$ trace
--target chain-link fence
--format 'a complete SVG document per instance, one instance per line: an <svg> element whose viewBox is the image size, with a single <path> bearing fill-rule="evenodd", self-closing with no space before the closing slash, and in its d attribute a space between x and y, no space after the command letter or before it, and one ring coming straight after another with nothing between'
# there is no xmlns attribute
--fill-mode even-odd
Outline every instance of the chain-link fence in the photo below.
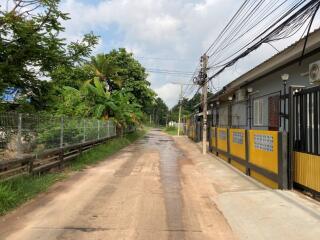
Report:
<svg viewBox="0 0 320 240"><path fill-rule="evenodd" d="M26 114L8 113L0 113L0 160L8 160L32 154L39 154L48 149L61 148L72 145L116 136L116 127L113 121L103 121L95 119L85 119L65 117L46 116Z"/></svg>

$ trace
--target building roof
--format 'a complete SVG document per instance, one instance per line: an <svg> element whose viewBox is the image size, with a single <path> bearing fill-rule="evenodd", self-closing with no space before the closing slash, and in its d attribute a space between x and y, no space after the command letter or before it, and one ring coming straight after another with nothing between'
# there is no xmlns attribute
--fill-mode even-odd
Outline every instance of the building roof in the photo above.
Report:
<svg viewBox="0 0 320 240"><path fill-rule="evenodd" d="M301 56L306 36L298 41L286 48L282 51L276 54L270 58L252 69L234 80L223 87L223 89L219 91L211 97L208 101L216 99L222 95L229 94L240 88L240 87L245 85L270 73L299 59ZM320 49L320 28L316 29L316 30L309 34L307 43L305 51L305 55L309 54L315 50Z"/></svg>

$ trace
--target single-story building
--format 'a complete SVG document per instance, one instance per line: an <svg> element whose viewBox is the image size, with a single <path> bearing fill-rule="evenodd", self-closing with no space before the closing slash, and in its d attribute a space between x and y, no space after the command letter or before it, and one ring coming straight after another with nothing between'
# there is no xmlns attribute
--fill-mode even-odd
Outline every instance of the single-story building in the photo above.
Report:
<svg viewBox="0 0 320 240"><path fill-rule="evenodd" d="M295 187L311 192L314 196L318 196L320 191L320 108L320 28L309 34L303 57L302 54L305 42L305 38L298 41L228 84L221 90L208 99L210 143L210 149L237 168L267 185L276 188L290 188ZM201 116L196 114L192 122L201 121Z"/></svg>

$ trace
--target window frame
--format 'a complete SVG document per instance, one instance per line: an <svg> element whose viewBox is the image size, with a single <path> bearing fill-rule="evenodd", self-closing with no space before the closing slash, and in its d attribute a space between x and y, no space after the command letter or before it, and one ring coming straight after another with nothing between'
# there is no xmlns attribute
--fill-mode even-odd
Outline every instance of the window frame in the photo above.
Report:
<svg viewBox="0 0 320 240"><path fill-rule="evenodd" d="M263 98L253 99L253 126L263 126L263 119L264 115L263 110L264 100Z"/></svg>

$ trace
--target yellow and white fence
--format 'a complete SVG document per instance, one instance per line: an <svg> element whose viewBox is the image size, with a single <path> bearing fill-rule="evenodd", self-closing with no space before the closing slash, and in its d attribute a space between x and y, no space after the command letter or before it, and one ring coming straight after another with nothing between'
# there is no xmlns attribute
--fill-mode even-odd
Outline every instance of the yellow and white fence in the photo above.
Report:
<svg viewBox="0 0 320 240"><path fill-rule="evenodd" d="M282 132L274 131L251 130L228 128L211 128L210 150L221 158L242 172L252 177L258 181L272 188L278 188L282 189L287 188L287 160L285 152L286 146L286 137Z"/></svg>

